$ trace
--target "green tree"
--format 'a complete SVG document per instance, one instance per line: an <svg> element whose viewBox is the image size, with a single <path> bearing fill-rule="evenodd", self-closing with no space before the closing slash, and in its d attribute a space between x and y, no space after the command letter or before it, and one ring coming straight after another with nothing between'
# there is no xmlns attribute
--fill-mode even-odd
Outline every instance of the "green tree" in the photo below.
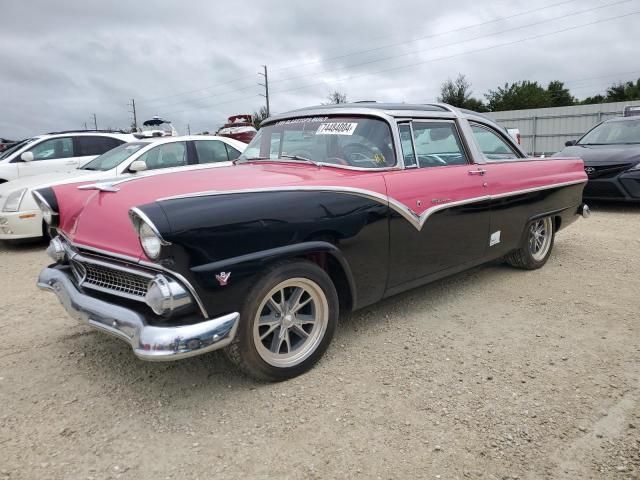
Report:
<svg viewBox="0 0 640 480"><path fill-rule="evenodd" d="M516 110L534 108L542 108L550 106L549 92L537 82L525 80L511 84L505 83L504 87L499 87L495 90L491 90L485 95L489 109L493 111Z"/></svg>
<svg viewBox="0 0 640 480"><path fill-rule="evenodd" d="M547 89L551 107L557 107L575 105L575 100L568 88L565 88L564 83L558 80L554 80L549 83Z"/></svg>
<svg viewBox="0 0 640 480"><path fill-rule="evenodd" d="M616 83L607 89L606 96L607 101L615 102L618 101L627 101L640 99L640 78L635 83L630 81Z"/></svg>
<svg viewBox="0 0 640 480"><path fill-rule="evenodd" d="M252 116L254 128L259 129L262 122L268 117L267 112L266 106L261 106L258 110L253 112Z"/></svg>
<svg viewBox="0 0 640 480"><path fill-rule="evenodd" d="M441 86L440 96L438 97L438 101L452 105L456 107L468 109L481 112L487 111L486 107L481 100L472 97L471 84L463 74L459 74L455 80L447 79Z"/></svg>

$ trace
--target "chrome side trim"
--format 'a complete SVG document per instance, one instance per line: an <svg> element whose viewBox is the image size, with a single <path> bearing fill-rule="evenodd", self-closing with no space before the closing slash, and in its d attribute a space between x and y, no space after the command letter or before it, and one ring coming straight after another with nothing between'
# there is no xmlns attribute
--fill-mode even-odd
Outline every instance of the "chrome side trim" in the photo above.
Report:
<svg viewBox="0 0 640 480"><path fill-rule="evenodd" d="M508 192L502 194L481 196L435 205L428 208L422 214L418 214L399 201L389 196L374 191L350 187L330 186L315 186L275 187L221 191L209 191L161 198L156 200L157 202L222 195L226 195L250 193L291 192L307 191L337 193L354 195L373 200L387 205L403 217L419 231L423 228L430 216L439 211L468 204L486 201L551 189L585 183L587 180L576 180Z"/></svg>

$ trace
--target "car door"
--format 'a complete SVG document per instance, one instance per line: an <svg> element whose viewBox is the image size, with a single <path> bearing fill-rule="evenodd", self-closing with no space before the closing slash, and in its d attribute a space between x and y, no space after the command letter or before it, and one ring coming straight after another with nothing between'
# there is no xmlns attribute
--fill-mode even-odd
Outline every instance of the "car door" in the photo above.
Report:
<svg viewBox="0 0 640 480"><path fill-rule="evenodd" d="M404 123L399 125L405 169L386 173L385 179L393 213L390 223L390 269L388 281L389 292L427 281L450 270L463 267L478 261L483 257L487 246L490 213L484 185L481 165L474 164L461 139L456 121L429 120Z"/></svg>
<svg viewBox="0 0 640 480"><path fill-rule="evenodd" d="M33 154L33 160L29 162L22 161L19 157L16 159L18 163L18 171L20 176L27 176L53 172L66 171L76 168L78 163L75 158L73 137L57 137L55 138L49 138L35 144L28 150Z"/></svg>
<svg viewBox="0 0 640 480"><path fill-rule="evenodd" d="M487 163L482 167L487 171L484 177L488 192L492 196L490 228L490 256L496 258L511 251L520 244L525 225L534 210L544 211L545 193L536 190L530 191L533 185L549 183L544 166L547 160L528 159L512 144L512 140L493 126L476 122L469 122L476 143Z"/></svg>
<svg viewBox="0 0 640 480"><path fill-rule="evenodd" d="M68 164L75 164L76 167L87 163L94 158L126 142L113 137L93 135L82 135L74 138L74 157L68 160Z"/></svg>

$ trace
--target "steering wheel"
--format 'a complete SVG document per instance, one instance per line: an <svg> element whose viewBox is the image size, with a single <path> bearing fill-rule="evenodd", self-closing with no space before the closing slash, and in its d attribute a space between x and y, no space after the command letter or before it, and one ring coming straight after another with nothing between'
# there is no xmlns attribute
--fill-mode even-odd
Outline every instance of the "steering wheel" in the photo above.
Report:
<svg viewBox="0 0 640 480"><path fill-rule="evenodd" d="M343 146L342 150L344 154L350 161L365 160L374 161L373 159L376 152L371 148L363 144L359 143L352 143Z"/></svg>

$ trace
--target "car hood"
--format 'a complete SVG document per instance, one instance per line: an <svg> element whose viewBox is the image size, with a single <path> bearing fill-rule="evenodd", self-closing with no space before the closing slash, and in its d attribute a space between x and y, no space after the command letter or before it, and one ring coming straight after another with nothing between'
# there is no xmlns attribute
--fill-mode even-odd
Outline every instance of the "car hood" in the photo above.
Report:
<svg viewBox="0 0 640 480"><path fill-rule="evenodd" d="M74 170L67 172L56 172L31 176L23 177L0 185L0 195L4 195L13 191L25 188L32 189L45 188L56 184L71 183L76 183L83 180L92 180L101 178L105 172L98 172L86 170Z"/></svg>
<svg viewBox="0 0 640 480"><path fill-rule="evenodd" d="M567 156L582 158L586 166L592 166L616 164L635 163L640 162L640 145L591 145L583 146L578 145L567 147L556 155L564 157Z"/></svg>
<svg viewBox="0 0 640 480"><path fill-rule="evenodd" d="M129 218L129 210L134 207L152 203L161 198L193 194L200 192L250 190L303 184L307 186L346 186L377 191L385 195L384 182L379 181L380 172L368 172L329 167L319 167L308 163L251 162L227 167L177 172L171 174L132 178L110 184L112 188L99 190L99 184L93 185L89 183L53 186L58 204L60 216L60 228L69 239L78 244L146 261L138 240Z"/></svg>

